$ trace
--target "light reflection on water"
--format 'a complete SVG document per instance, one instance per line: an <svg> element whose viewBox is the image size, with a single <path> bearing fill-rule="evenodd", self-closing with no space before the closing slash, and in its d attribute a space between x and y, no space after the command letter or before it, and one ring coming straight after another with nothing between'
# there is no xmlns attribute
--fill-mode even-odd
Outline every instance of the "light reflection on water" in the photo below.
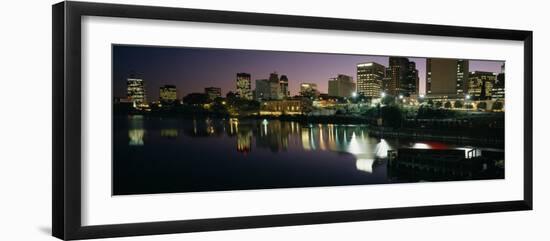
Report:
<svg viewBox="0 0 550 241"><path fill-rule="evenodd" d="M140 146L144 145L144 137L146 133L146 132L143 125L143 116L139 115L134 115L136 116L129 116L128 119L129 126L128 130L129 144L131 146Z"/></svg>
<svg viewBox="0 0 550 241"><path fill-rule="evenodd" d="M479 155L478 149L469 146L429 141L415 141L390 137L382 138L371 136L367 125L329 124L317 124L262 119L256 120L231 118L227 119L205 118L172 118L135 115L115 119L113 152L114 192L119 194L253 189L390 183L403 181L414 182L421 180L469 180L471 176L448 176L453 173L474 173L478 168L474 166L454 168L436 163L424 163L420 166L405 162L398 166L389 164L388 151L404 147L422 149L461 149L471 156ZM501 176L481 176L487 178L496 178ZM419 171L418 167L428 168Z"/></svg>
<svg viewBox="0 0 550 241"><path fill-rule="evenodd" d="M376 160L387 158L387 151L395 148L397 143L390 144L387 140L374 138L369 136L365 125L312 124L303 124L293 121L265 120L242 120L231 118L227 120L210 118L200 119L195 118L184 123L172 120L167 127L160 127L160 137L167 139L177 139L180 132L192 137L217 136L225 136L235 138L237 152L245 154L252 152L252 145L275 152L286 151L290 148L305 151L329 151L341 153L348 153L354 156L357 170L372 173ZM146 136L149 134L144 126L144 116L130 116L128 120L129 146L141 146L146 145ZM188 127L186 123L190 123Z"/></svg>

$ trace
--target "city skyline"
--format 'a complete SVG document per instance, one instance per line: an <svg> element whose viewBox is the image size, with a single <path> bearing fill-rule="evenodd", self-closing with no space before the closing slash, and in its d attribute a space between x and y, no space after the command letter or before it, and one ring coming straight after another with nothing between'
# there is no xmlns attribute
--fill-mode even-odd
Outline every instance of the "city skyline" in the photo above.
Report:
<svg viewBox="0 0 550 241"><path fill-rule="evenodd" d="M291 96L298 95L301 83L316 83L321 93L328 93L328 80L340 74L352 76L355 83L357 79L357 63L376 62L388 68L389 56L380 56L294 52L249 50L166 47L134 46L118 46L113 46L113 92L115 97L126 97L126 80L130 74L135 74L145 82L145 90L149 100L159 100L159 88L165 85L175 85L177 89L177 97L181 98L190 93L202 93L207 86L217 87L221 88L223 97L230 91L236 92L236 74L244 72L251 74L252 90L255 90L255 79L268 79L270 73L276 72L280 75L288 76L288 86ZM469 60L470 66L469 71L485 71L499 73L503 61L479 60ZM415 62L419 77L419 93L425 93L426 67L426 58L408 57L410 61Z"/></svg>

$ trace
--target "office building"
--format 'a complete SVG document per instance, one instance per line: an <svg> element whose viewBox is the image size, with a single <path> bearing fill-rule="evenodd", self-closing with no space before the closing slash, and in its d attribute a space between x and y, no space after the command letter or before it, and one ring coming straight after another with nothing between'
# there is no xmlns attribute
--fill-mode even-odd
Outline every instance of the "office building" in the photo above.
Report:
<svg viewBox="0 0 550 241"><path fill-rule="evenodd" d="M468 88L469 72L469 61L467 60L457 60L457 71L456 76L457 74L456 87L456 92L457 96L462 96L466 93L467 93Z"/></svg>
<svg viewBox="0 0 550 241"><path fill-rule="evenodd" d="M160 103L165 104L173 104L175 103L177 99L177 95L176 86L172 85L163 85L165 86L161 86L159 92L159 99Z"/></svg>
<svg viewBox="0 0 550 241"><path fill-rule="evenodd" d="M386 87L386 92L391 95L396 96L402 95L403 96L408 96L418 94L419 81L418 72L416 68L416 63L411 61L407 58L401 57L389 57L389 70L386 75L387 80Z"/></svg>
<svg viewBox="0 0 550 241"><path fill-rule="evenodd" d="M497 74L492 72L477 71L469 72L469 78L468 93L472 99L477 100L484 100L491 99L492 92L494 83L495 83Z"/></svg>
<svg viewBox="0 0 550 241"><path fill-rule="evenodd" d="M251 75L247 73L237 73L236 82L236 93L239 98L247 99L248 100L252 100L253 96L252 97L251 79Z"/></svg>
<svg viewBox="0 0 550 241"><path fill-rule="evenodd" d="M209 100L214 100L222 96L221 93L221 88L215 87L208 87L204 89L205 93Z"/></svg>
<svg viewBox="0 0 550 241"><path fill-rule="evenodd" d="M280 82L279 75L276 72L270 73L269 80L270 84L273 85L276 83L279 85L276 89L274 86L271 86L270 90L272 91L271 94L271 99L283 99L285 96L282 89L285 85ZM286 85L286 89L288 89L288 81L287 79ZM275 89L277 92L278 93L274 93Z"/></svg>
<svg viewBox="0 0 550 241"><path fill-rule="evenodd" d="M408 64L408 71L406 79L406 82L404 90L405 92L405 96L418 95L419 93L419 75L418 71L416 67L416 63L412 61L411 60Z"/></svg>
<svg viewBox="0 0 550 241"><path fill-rule="evenodd" d="M442 96L455 96L462 98L468 88L468 83L464 82L469 78L468 68L469 62L466 60L431 58L426 59L426 91L427 95Z"/></svg>
<svg viewBox="0 0 550 241"><path fill-rule="evenodd" d="M381 92L388 93L389 93L389 87L392 79L391 70L389 67L386 67L385 70L385 75L383 79L382 80L381 88Z"/></svg>
<svg viewBox="0 0 550 241"><path fill-rule="evenodd" d="M255 98L260 101L261 100L273 100L280 99L282 98L282 94L281 94L279 81L277 76L276 80L272 78L268 79L262 79L256 80Z"/></svg>
<svg viewBox="0 0 550 241"><path fill-rule="evenodd" d="M363 96L373 98L379 98L381 94L383 79L385 75L386 68L382 65L375 62L369 62L367 63L363 63L357 64L357 93Z"/></svg>
<svg viewBox="0 0 550 241"><path fill-rule="evenodd" d="M280 89L282 96L282 98L288 98L290 95L289 88L288 90L289 81L287 76L285 75L281 75L279 81L280 85Z"/></svg>
<svg viewBox="0 0 550 241"><path fill-rule="evenodd" d="M133 75L128 78L127 79L127 96L129 101L133 102L134 106L138 106L141 105L146 104L146 94L144 84L145 86L143 79L137 78L136 79Z"/></svg>
<svg viewBox="0 0 550 241"><path fill-rule="evenodd" d="M333 78L329 79L328 84L328 96L345 97L351 97L355 91L355 84L353 81L353 77L341 74L340 74L335 78Z"/></svg>
<svg viewBox="0 0 550 241"><path fill-rule="evenodd" d="M491 97L491 99L501 99L501 100L505 98L505 81L504 64L502 64L501 68L501 72L497 75L496 80L493 86Z"/></svg>

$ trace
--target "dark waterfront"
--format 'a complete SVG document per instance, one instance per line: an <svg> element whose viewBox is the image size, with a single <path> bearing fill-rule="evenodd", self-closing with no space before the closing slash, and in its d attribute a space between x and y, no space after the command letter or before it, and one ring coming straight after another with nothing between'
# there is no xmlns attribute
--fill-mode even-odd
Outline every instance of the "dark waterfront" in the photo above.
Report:
<svg viewBox="0 0 550 241"><path fill-rule="evenodd" d="M331 186L433 181L444 181L503 178L504 155L502 148L484 144L471 145L437 141L413 140L409 138L388 137L382 138L369 133L369 126L357 124L305 124L293 121L222 118L196 118L131 115L115 115L113 122L113 195L258 189ZM400 148L413 149L402 162L390 161L387 153ZM476 155L459 163L444 160L450 155L463 155ZM426 150L420 162L415 156L417 150Z"/></svg>

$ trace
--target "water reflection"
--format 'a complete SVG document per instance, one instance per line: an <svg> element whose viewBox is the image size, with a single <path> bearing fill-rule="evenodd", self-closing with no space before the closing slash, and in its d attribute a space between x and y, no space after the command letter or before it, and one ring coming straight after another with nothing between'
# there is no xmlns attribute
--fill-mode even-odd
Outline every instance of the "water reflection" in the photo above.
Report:
<svg viewBox="0 0 550 241"><path fill-rule="evenodd" d="M253 126L249 124L246 123L239 126L238 121L234 121L233 123L235 126L235 130L237 134L237 151L241 153L246 154L250 152L252 148L252 144Z"/></svg>
<svg viewBox="0 0 550 241"><path fill-rule="evenodd" d="M375 167L378 161L387 157L387 151L395 148L395 144L390 144L386 139L379 139L369 136L366 125L309 124L302 124L298 122L273 120L251 120L232 118L227 120L206 118L202 120L193 118L191 125L184 133L193 137L210 136L227 136L236 138L236 151L245 154L252 152L253 142L257 148L268 150L272 152L285 152L292 148L304 151L327 151L352 154L355 159L357 170L371 173Z"/></svg>
<svg viewBox="0 0 550 241"><path fill-rule="evenodd" d="M369 135L369 129L367 125L315 124L265 119L207 118L168 118L148 116L131 116L115 119L113 163L115 194L227 190L242 190L247 189L372 184L448 180L492 179L503 177L504 158L502 150L479 149L463 145L425 141L412 141L388 136L381 138ZM407 153L401 149L415 149ZM151 183L162 186L158 188L149 184Z"/></svg>
<svg viewBox="0 0 550 241"><path fill-rule="evenodd" d="M143 126L144 117L140 115L135 115L133 116L129 116L128 118L129 128L128 132L129 142L128 144L131 146L140 146L144 145L144 137L146 132Z"/></svg>
<svg viewBox="0 0 550 241"><path fill-rule="evenodd" d="M401 143L396 139L381 139L369 136L367 125L311 124L303 124L298 122L273 120L254 120L246 119L240 120L236 118L223 119L205 118L195 118L191 120L161 119L164 128L160 129L160 136L167 139L177 139L180 132L179 127L185 135L193 137L231 137L235 139L237 153L247 154L252 152L253 146L273 152L285 152L292 148L301 151L326 151L351 154L354 158L356 169L363 172L370 173L388 157L388 152L404 146L419 149L430 149L435 150L452 148L448 145L437 142L411 142ZM144 117L137 115L128 117L129 128L128 133L130 146L140 146L145 144L144 140L147 133L144 127ZM456 150L466 150L466 155L480 155L471 148L460 147Z"/></svg>
<svg viewBox="0 0 550 241"><path fill-rule="evenodd" d="M171 138L176 138L178 135L178 129L172 128L168 128L170 129L161 129L160 134L162 137Z"/></svg>

